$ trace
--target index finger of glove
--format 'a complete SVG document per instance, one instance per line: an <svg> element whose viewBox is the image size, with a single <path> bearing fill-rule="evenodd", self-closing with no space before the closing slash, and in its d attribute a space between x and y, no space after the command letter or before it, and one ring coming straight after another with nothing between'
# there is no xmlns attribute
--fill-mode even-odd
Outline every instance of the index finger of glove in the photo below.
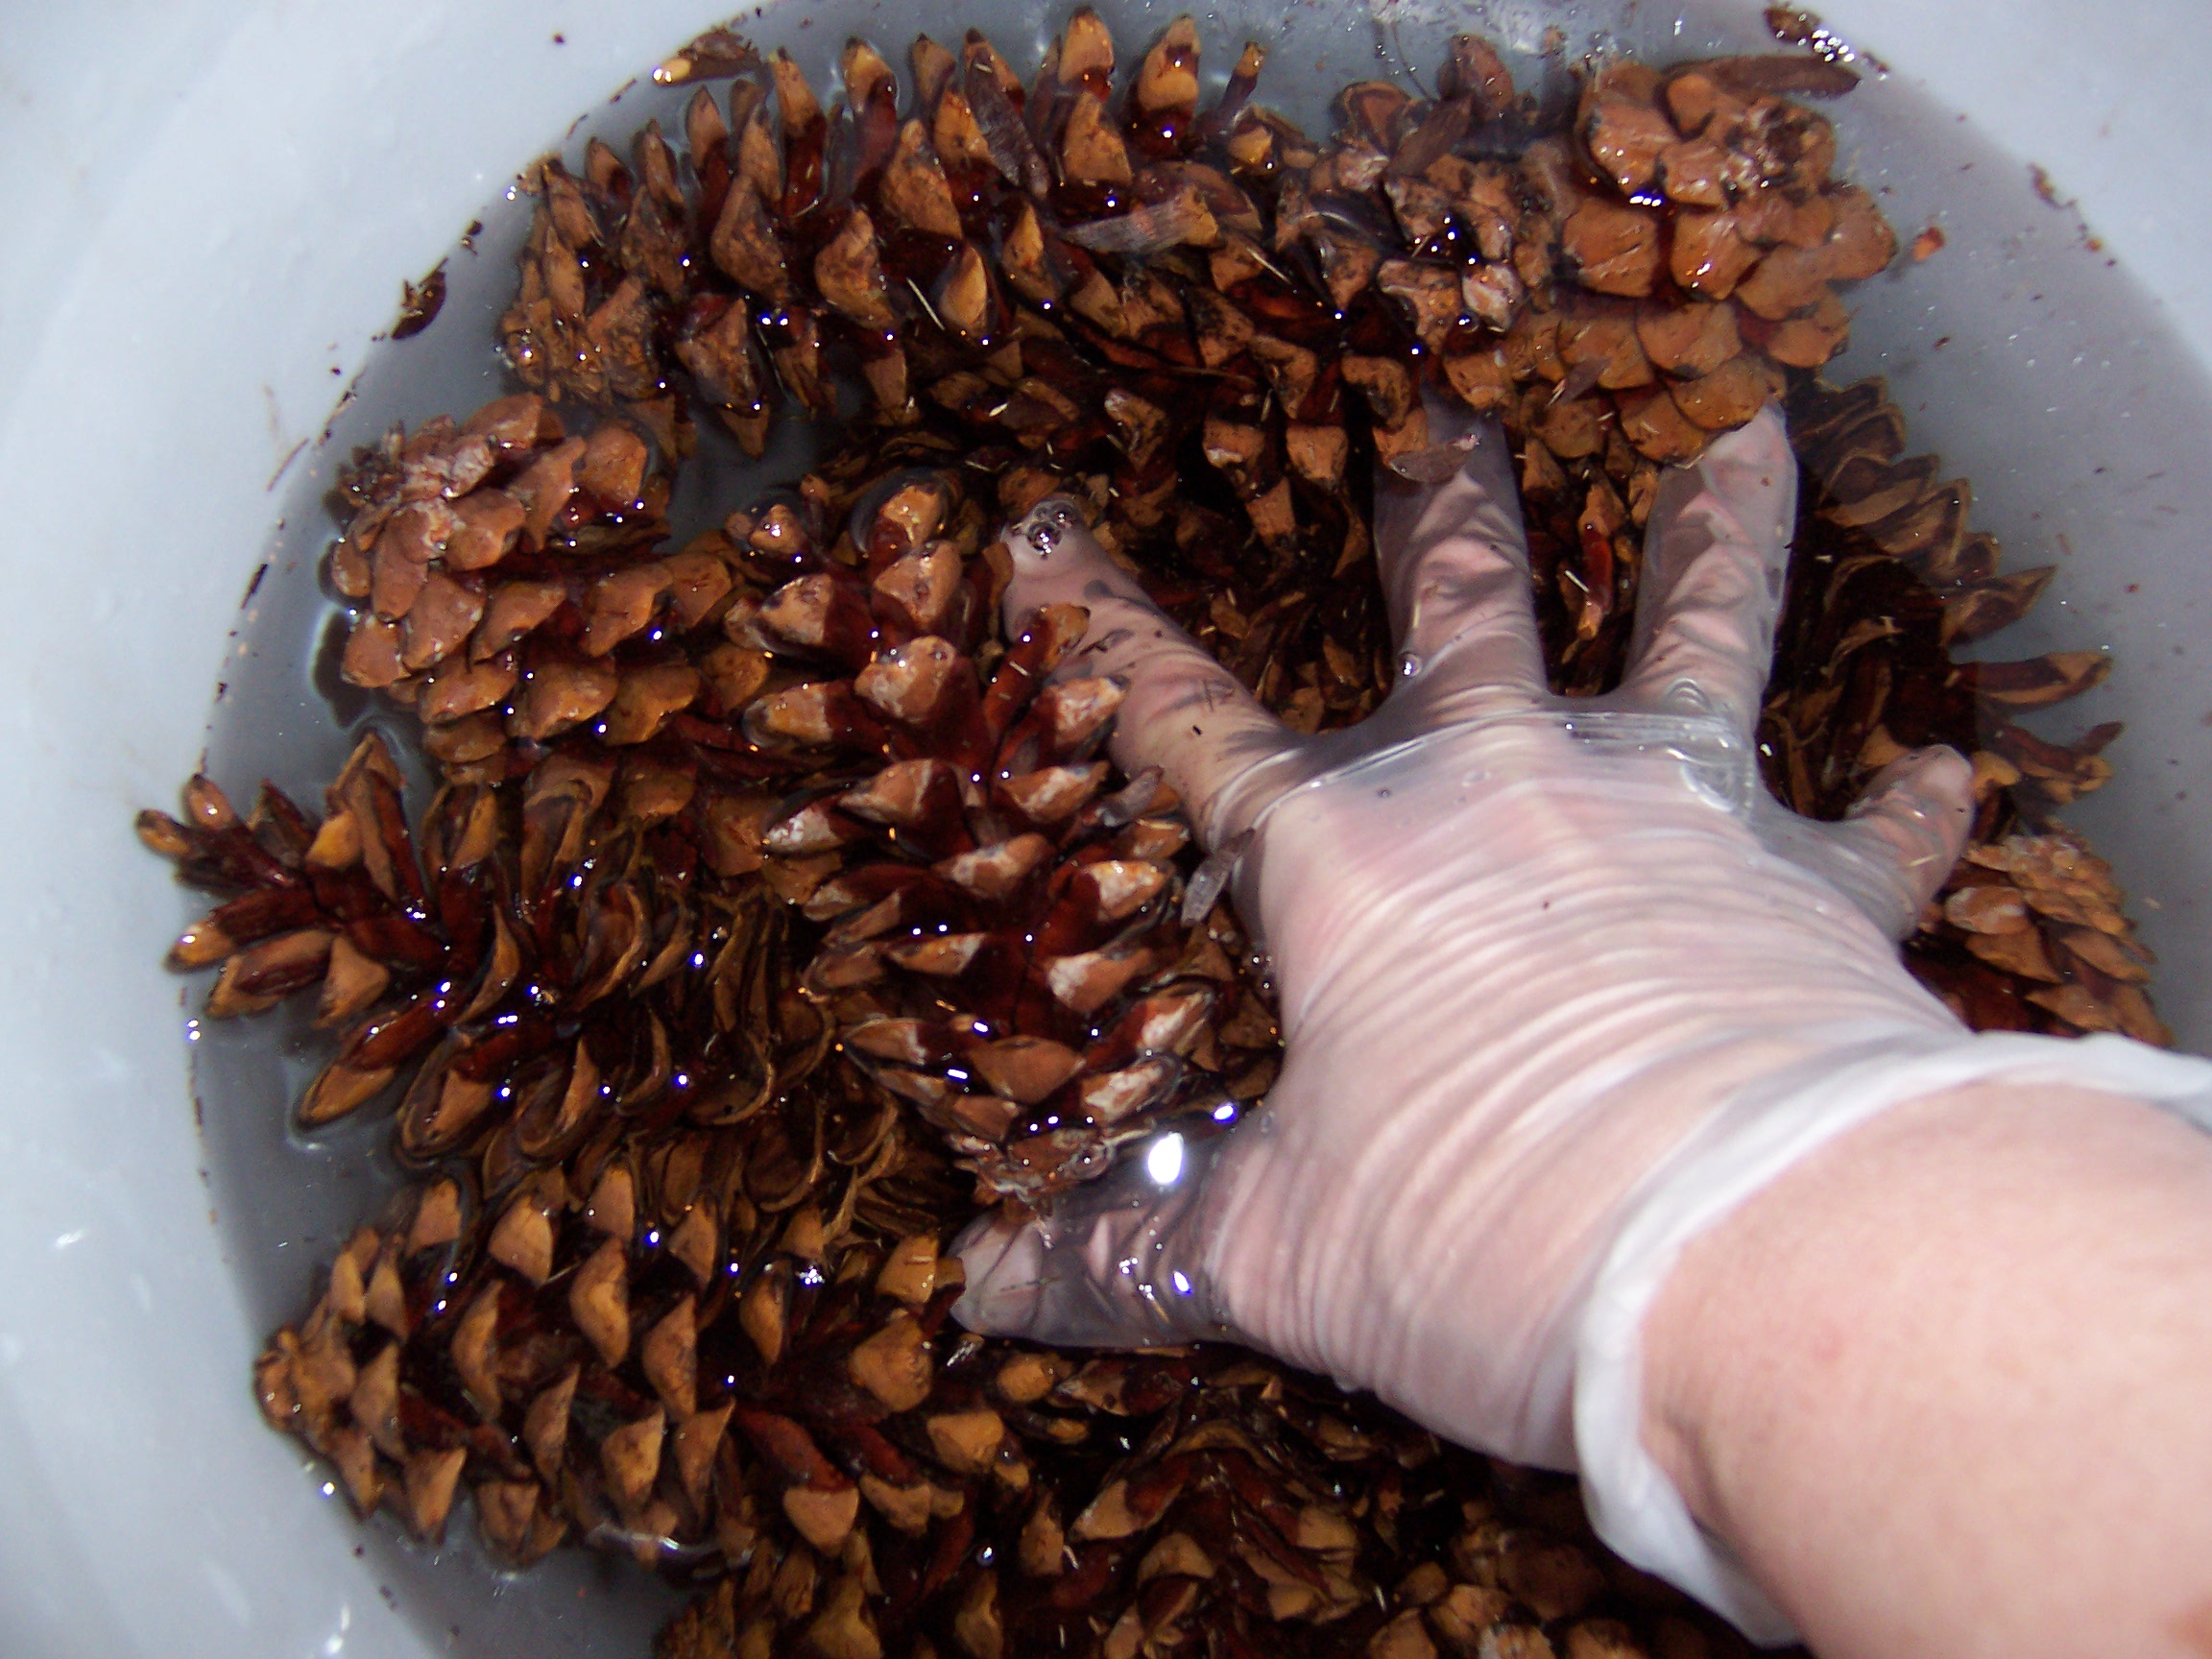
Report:
<svg viewBox="0 0 2212 1659"><path fill-rule="evenodd" d="M1004 618L1010 631L1041 605L1080 604L1090 614L1083 639L1063 662L1061 673L1115 676L1127 684L1111 745L1114 757L1127 773L1157 765L1181 798L1201 838L1212 848L1248 826L1262 805L1248 782L1256 767L1294 750L1302 740L1264 709L1207 651L1173 623L1091 536L1072 505L1055 496L1041 503L1004 532L1015 570L1004 599Z"/></svg>

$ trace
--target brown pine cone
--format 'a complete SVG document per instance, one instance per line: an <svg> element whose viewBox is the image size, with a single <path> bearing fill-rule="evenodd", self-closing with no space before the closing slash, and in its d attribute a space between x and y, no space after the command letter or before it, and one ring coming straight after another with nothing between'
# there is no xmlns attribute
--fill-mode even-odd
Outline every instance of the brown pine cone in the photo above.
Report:
<svg viewBox="0 0 2212 1659"><path fill-rule="evenodd" d="M1266 1087L1274 1027L1242 987L1229 954L1238 938L1224 912L1189 936L1179 919L1190 837L1165 786L1149 774L1110 792L1101 748L1122 687L1107 680L1046 679L1082 632L1082 612L1060 606L1039 613L986 675L936 628L972 636L957 542L937 539L952 491L942 477L901 480L867 518L857 570L822 560L731 624L781 656L852 670L851 679L807 681L753 704L745 729L765 746L835 754L801 803L763 827L762 847L821 870L801 908L828 929L804 981L833 1012L847 1054L940 1129L979 1181L979 1196L1035 1203L1111 1166L1113 1152L1176 1114L1223 1126Z"/></svg>
<svg viewBox="0 0 2212 1659"><path fill-rule="evenodd" d="M709 543L657 558L652 550L668 533L661 516L681 452L621 419L603 420L585 437L573 437L536 395L494 398L459 428L442 420L358 455L340 486L353 512L329 559L333 586L356 606L340 670L347 680L411 708L425 728L423 744L451 779L495 780L528 768L549 741L584 726L611 748L642 743L712 688L670 643L675 637L717 622L738 577Z"/></svg>

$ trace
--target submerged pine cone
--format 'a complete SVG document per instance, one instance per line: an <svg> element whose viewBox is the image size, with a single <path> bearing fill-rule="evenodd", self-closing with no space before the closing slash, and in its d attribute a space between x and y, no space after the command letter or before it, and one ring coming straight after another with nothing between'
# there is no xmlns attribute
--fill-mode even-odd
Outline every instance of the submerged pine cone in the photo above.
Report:
<svg viewBox="0 0 2212 1659"><path fill-rule="evenodd" d="M1940 920L1929 923L1924 976L1962 1016L1983 1028L2047 1029L2062 1034L2114 1030L2154 1045L2171 1046L2172 1034L2154 1013L2146 989L2155 958L2137 939L2122 908L2124 894L2110 879L2110 868L2070 832L2017 834L1971 848L1941 896Z"/></svg>
<svg viewBox="0 0 2212 1659"><path fill-rule="evenodd" d="M418 1534L437 1537L465 1479L487 1541L510 1561L533 1560L568 1531L675 1566L810 1548L830 1567L853 1540L862 1496L902 1528L959 1511L975 1480L1019 1464L1018 1450L953 1410L934 1377L932 1343L959 1280L926 1234L876 1242L910 1216L917 1193L940 1203L902 1163L893 1115L839 1121L826 1153L843 1171L841 1202L829 1216L806 1202L808 1168L748 1128L686 1129L639 1140L600 1138L564 1169L540 1171L489 1203L445 1177L405 1192L383 1228L361 1230L335 1264L322 1301L300 1328L279 1331L256 1374L270 1420L332 1457L364 1513L390 1495ZM898 1450L885 1431L923 1450L919 1460Z"/></svg>
<svg viewBox="0 0 2212 1659"><path fill-rule="evenodd" d="M971 1492L979 1502L932 1528L926 1548L894 1534L874 1554L882 1597L845 1575L824 1593L810 1575L793 1595L789 1557L760 1556L698 1599L656 1644L660 1659L722 1659L757 1651L878 1652L901 1647L970 1656L1070 1650L1129 1657L1144 1652L1259 1651L1261 1644L1311 1653L1551 1653L1546 1625L1578 1654L1639 1653L1626 1620L1658 1626L1672 1651L1707 1651L1695 1627L1679 1618L1652 1620L1651 1607L1683 1605L1632 1574L1605 1571L1565 1482L1543 1483L1444 1449L1417 1431L1250 1358L1204 1349L1193 1353L1094 1359L1079 1368L1058 1357L1015 1353L984 1370L985 1435L1003 1429L1038 1460L1035 1475ZM1090 1499L1074 1501L1056 1478L1072 1476Z"/></svg>
<svg viewBox="0 0 2212 1659"><path fill-rule="evenodd" d="M656 409L684 385L757 456L783 398L813 417L831 412L836 367L854 366L887 417L907 418L913 405L902 332L917 307L978 344L999 324L982 253L967 242L950 186L922 128L897 121L895 76L869 45L853 40L840 66L852 120L844 134L854 177L830 178L830 122L800 67L783 52L764 66L750 49L699 55L734 79L725 108L703 86L685 110L686 167L651 122L637 139L634 169L597 139L588 148L582 179L549 156L533 170L527 184L539 196L517 301L501 322L507 356L524 381L555 397ZM887 262L881 232L901 238Z"/></svg>
<svg viewBox="0 0 2212 1659"><path fill-rule="evenodd" d="M340 669L347 680L411 708L425 728L424 746L451 779L495 780L532 765L545 743L585 725L609 748L643 743L695 701L713 710L728 680L708 677L672 645L674 637L715 623L740 574L700 547L656 557L652 550L668 533L661 516L681 450L666 433L654 441L627 421L605 419L585 437L570 436L539 397L520 395L489 402L459 428L438 421L357 455L340 486L353 512L329 562L334 587L356 605Z"/></svg>
<svg viewBox="0 0 2212 1659"><path fill-rule="evenodd" d="M487 1013L512 987L519 964L512 931L488 917L478 878L495 832L496 804L487 791L467 786L443 792L422 824L429 871L418 856L401 805L399 773L380 736L364 738L325 796L329 814L319 824L267 783L252 819L242 822L213 781L198 777L187 786L185 820L141 812L138 831L150 847L177 860L182 879L230 897L181 935L170 953L174 967L222 969L206 1010L215 1019L263 1012L293 994L318 990L317 1024L348 1028L336 1056L308 1087L297 1108L301 1126L313 1127L349 1113L381 1092L445 1026Z"/></svg>
<svg viewBox="0 0 2212 1659"><path fill-rule="evenodd" d="M1907 748L1940 740L1974 756L1984 808L1979 833L2000 834L1996 792L2033 821L2100 785L2111 773L2098 753L2118 734L2118 726L2100 727L2070 748L2040 739L2012 722L2013 711L2048 707L2095 686L2110 669L2101 652L2060 652L2024 661L1951 665L1949 648L1982 639L2023 616L2046 589L2052 567L2002 573L1996 538L1969 527L1973 491L1968 479L1941 479L1938 456L1905 456L1905 421L1878 377L1837 391L1811 382L1793 391L1789 406L1805 485L1796 556L1801 578L1783 626L1765 734L1777 751L1777 786L1801 810L1833 817L1846 806L1866 776Z"/></svg>
<svg viewBox="0 0 2212 1659"><path fill-rule="evenodd" d="M523 383L557 401L570 395L588 402L621 403L640 413L655 406L675 407L667 388L668 348L660 325L665 309L689 300L695 283L687 265L695 235L686 196L677 180L677 159L654 123L637 135L636 175L601 140L591 140L581 179L549 156L531 170L524 186L540 198L524 255L521 290L500 325L508 357Z"/></svg>
<svg viewBox="0 0 2212 1659"><path fill-rule="evenodd" d="M1178 919L1190 838L1155 774L1109 791L1101 748L1123 688L1104 679L1044 682L1083 631L1079 609L1049 607L987 668L957 642L976 639L996 602L992 564L962 559L975 521L946 474L915 472L879 482L854 511L854 565L825 556L817 516L783 503L732 518L730 533L771 542L801 573L758 602L739 601L725 627L787 662L840 673L762 694L745 711L743 731L764 752L805 758L809 784L761 828L760 846L805 878L787 892L826 932L803 982L833 1014L846 1054L946 1134L987 1197L1035 1202L1111 1165L1113 1149L1151 1132L1166 1116L1202 1111L1207 1127L1224 1124L1267 1086L1274 1027L1238 983L1236 928L1223 913L1189 937Z"/></svg>
<svg viewBox="0 0 2212 1659"><path fill-rule="evenodd" d="M143 813L141 835L179 861L185 878L236 895L182 935L171 958L180 967L223 966L208 1012L219 1017L262 1011L288 995L318 991L317 1023L340 1030L335 1055L301 1095L297 1116L310 1129L355 1111L400 1079L395 1150L417 1166L466 1155L494 1196L531 1168L566 1158L594 1135L625 1133L638 1121L717 1123L756 1114L772 1094L796 1097L830 1050L831 1023L797 992L785 911L758 876L759 854L744 834L761 801L653 760L614 764L555 753L516 785L447 784L429 805L419 840L408 831L397 769L380 736L367 735L328 793L329 815L319 825L269 787L252 825L243 825L208 781L194 781L186 823Z"/></svg>
<svg viewBox="0 0 2212 1659"><path fill-rule="evenodd" d="M488 1546L521 1565L571 1535L692 1573L726 1563L731 1575L664 1638L667 1653L748 1652L747 1642L796 1637L821 1652L876 1651L893 1632L928 1632L953 1652L1030 1651L1103 1635L1112 1653L1227 1626L1311 1628L1331 1652L1429 1631L1455 1650L1537 1641L1535 1624L1629 1612L1645 1587L1601 1568L1563 1484L1546 1500L1377 1409L1229 1351L1080 1360L955 1334L944 1322L960 1276L930 1234L898 1235L918 1188L889 1115L839 1126L823 1147L841 1193L834 1211L776 1205L822 1190L818 1176L761 1156L742 1125L605 1144L487 1203L450 1177L414 1188L343 1250L310 1316L278 1332L255 1370L266 1414L329 1458L364 1514L387 1503L419 1536L439 1538L467 1489Z"/></svg>

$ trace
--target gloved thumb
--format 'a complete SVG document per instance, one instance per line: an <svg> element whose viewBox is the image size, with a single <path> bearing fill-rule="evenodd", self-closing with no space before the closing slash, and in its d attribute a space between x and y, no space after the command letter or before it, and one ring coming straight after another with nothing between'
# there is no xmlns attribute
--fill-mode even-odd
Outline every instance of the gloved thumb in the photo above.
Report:
<svg viewBox="0 0 2212 1659"><path fill-rule="evenodd" d="M1171 1129L1156 1136L1109 1174L1055 1198L1047 1213L1016 1221L996 1211L976 1219L954 1242L968 1278L954 1316L970 1330L1058 1345L1144 1347L1236 1336L1220 1305L1208 1259L1219 1196L1215 1178L1235 1137L1197 1138Z"/></svg>

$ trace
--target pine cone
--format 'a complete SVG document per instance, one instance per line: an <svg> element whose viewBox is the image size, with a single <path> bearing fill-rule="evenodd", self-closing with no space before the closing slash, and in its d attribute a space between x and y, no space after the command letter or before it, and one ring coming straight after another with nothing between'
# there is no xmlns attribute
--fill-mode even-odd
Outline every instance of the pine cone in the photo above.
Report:
<svg viewBox="0 0 2212 1659"><path fill-rule="evenodd" d="M1113 1148L1148 1133L1165 1116L1194 1113L1215 1129L1265 1088L1259 1051L1273 1045L1273 1026L1249 1002L1220 941L1238 942L1225 914L1190 938L1178 920L1190 837L1155 774L1108 791L1109 763L1097 757L1122 688L1108 680L1068 680L1038 689L1083 629L1080 610L1048 608L987 671L953 641L975 639L993 595L962 581L962 540L943 540L956 498L949 477L919 474L890 481L856 516L857 568L824 558L801 528L778 531L801 573L754 608L731 613L730 628L783 660L844 671L848 678L802 681L749 707L744 730L761 747L807 757L810 787L762 829L762 849L807 866L802 912L828 929L803 982L832 1010L848 1055L948 1135L987 1195L1034 1202L1109 1166Z"/></svg>
<svg viewBox="0 0 2212 1659"><path fill-rule="evenodd" d="M740 577L711 541L656 558L652 549L668 534L661 517L682 447L645 435L626 420L605 419L585 437L573 437L537 396L494 398L459 428L441 420L357 455L340 486L353 512L329 559L333 585L356 606L342 662L344 678L412 709L425 728L424 745L452 780L493 781L529 769L549 741L583 727L609 748L644 743L696 701L713 711L730 677L705 674L674 646L676 637L714 625Z"/></svg>
<svg viewBox="0 0 2212 1659"><path fill-rule="evenodd" d="M1978 809L1972 847L1907 946L1907 964L1971 1026L2070 1034L2114 1029L2158 1045L2173 1041L2145 991L2152 959L2134 935L2107 869L2051 814L2113 776L2102 753L2122 731L2109 722L2062 746L2013 722L2012 710L2056 703L2098 683L2110 666L2103 653L2063 652L2015 662L1951 663L1950 647L1983 638L2025 615L2049 582L2050 568L2002 574L1996 538L1970 529L1971 483L1942 477L1937 456L1905 456L1905 419L1878 378L1839 390L1805 382L1791 398L1791 428L1805 480L1787 606L1760 736L1772 788L1800 812L1839 816L1876 770L1911 748L1942 741L1973 756Z"/></svg>

